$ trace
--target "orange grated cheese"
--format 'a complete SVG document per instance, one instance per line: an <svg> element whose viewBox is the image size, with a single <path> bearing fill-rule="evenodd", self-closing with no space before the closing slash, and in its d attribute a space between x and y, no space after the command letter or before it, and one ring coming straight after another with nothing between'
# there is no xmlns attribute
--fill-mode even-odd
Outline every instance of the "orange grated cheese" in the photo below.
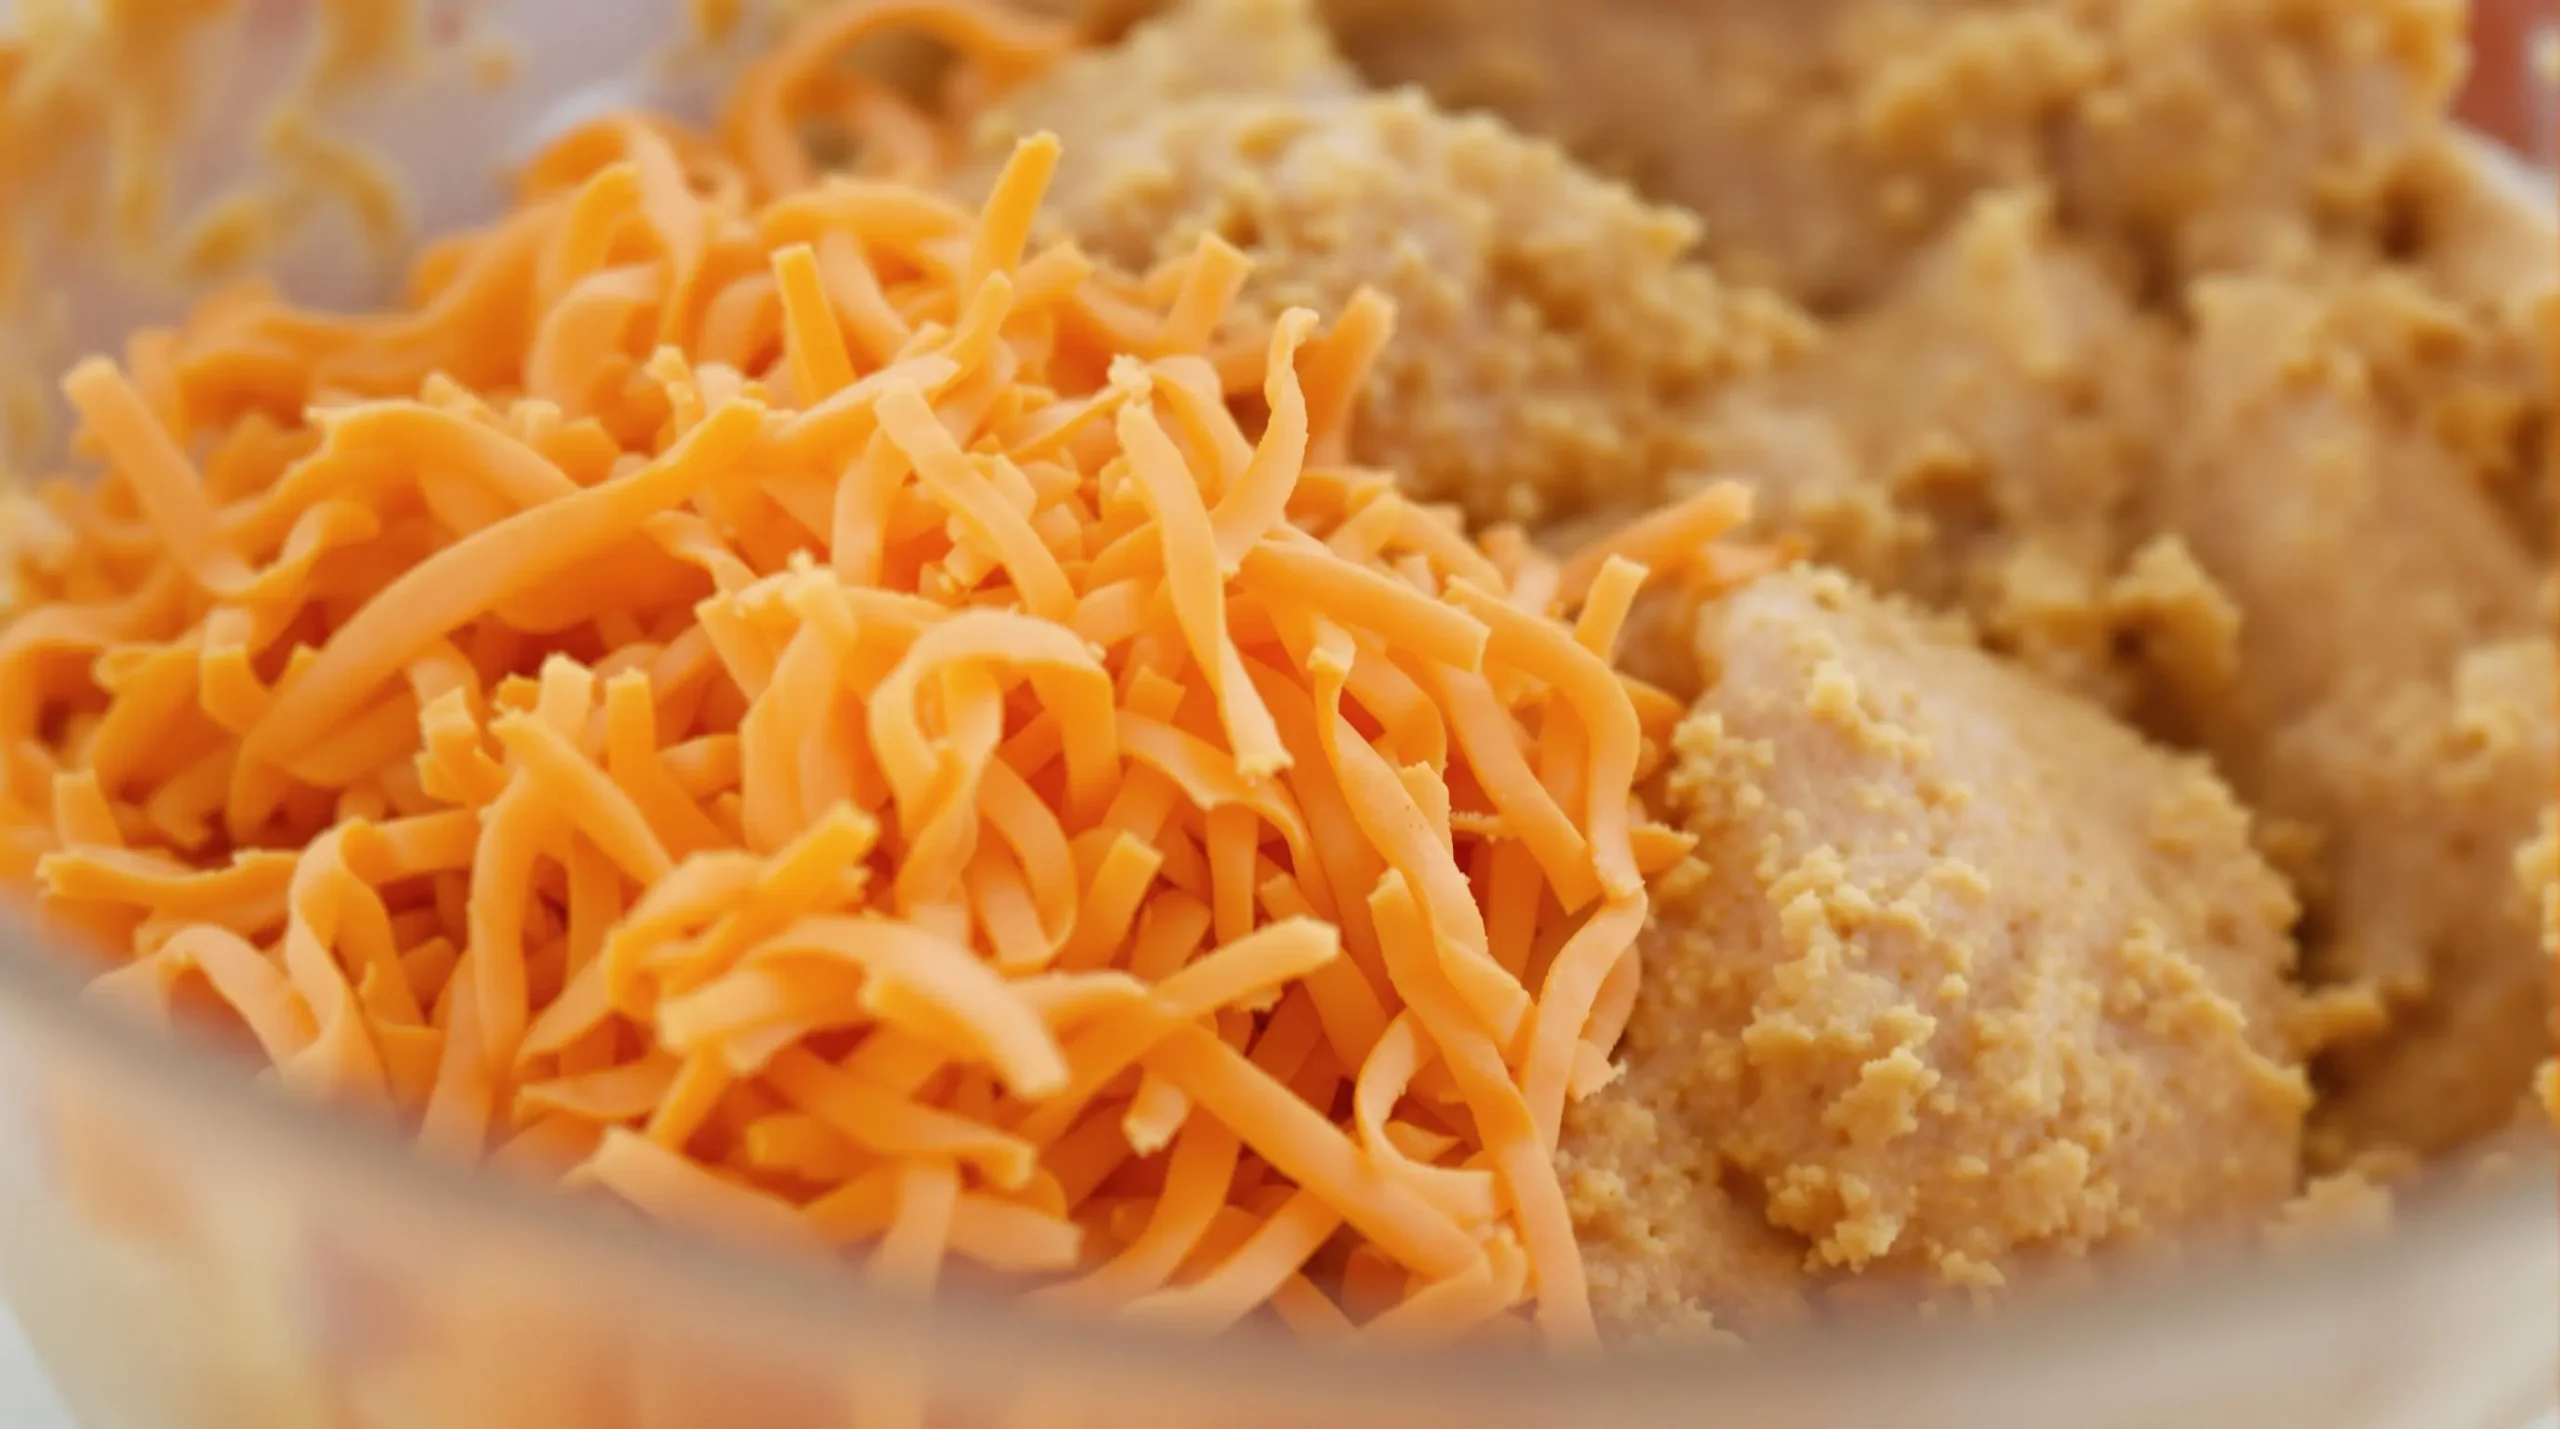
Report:
<svg viewBox="0 0 2560 1429"><path fill-rule="evenodd" d="M1260 325L1235 316L1246 260L1215 240L1158 274L1120 275L1032 237L1057 144L1028 140L976 215L902 182L819 175L797 132L821 108L867 133L895 127L835 62L865 36L921 28L954 46L993 91L1060 53L1059 33L961 0L872 0L831 11L759 68L711 142L643 117L597 120L533 162L511 215L435 248L397 311L326 318L240 291L66 379L97 477L48 491L64 535L16 561L0 656L0 805L13 879L55 923L109 952L100 999L159 1012L199 1004L301 1094L392 1108L435 1150L601 1190L661 1219L864 1260L881 1283L924 1291L960 1265L1019 1280L1036 1300L1206 1331L1267 1310L1301 1332L1424 1342L1532 1320L1561 1346L1595 1335L1553 1153L1564 1105L1599 1085L1634 996L1645 878L1686 847L1640 817L1635 787L1675 712L1608 662L1648 568L1702 570L1743 511L1721 486L1561 567L1396 497L1386 476L1339 465L1346 422L1393 313L1366 293L1329 329L1302 311ZM885 146L898 163L931 164L931 126Z"/></svg>

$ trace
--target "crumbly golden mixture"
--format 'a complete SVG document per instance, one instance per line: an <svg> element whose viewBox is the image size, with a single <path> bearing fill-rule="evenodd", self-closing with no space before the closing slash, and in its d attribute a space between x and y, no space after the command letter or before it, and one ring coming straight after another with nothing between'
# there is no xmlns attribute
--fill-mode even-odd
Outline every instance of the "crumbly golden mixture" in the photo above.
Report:
<svg viewBox="0 0 2560 1429"><path fill-rule="evenodd" d="M2450 320L2432 323L2432 341L2382 372L2419 424L2447 446L2471 480L2494 498L2518 538L2548 563L2560 518L2554 495L2560 451L2552 442L2553 353L2560 344L2560 214L2483 170L2477 148L2444 134L2418 154L2402 178L2397 242L2407 255L2407 271L2423 298L2443 305Z"/></svg>
<svg viewBox="0 0 2560 1429"><path fill-rule="evenodd" d="M1631 491L1658 494L1662 475L1700 460L1694 413L1723 380L1764 366L1805 341L1805 322L1772 296L1730 289L1686 257L1697 225L1583 171L1549 143L1525 139L1490 118L1451 118L1413 94L1308 98L1304 67L1282 67L1276 78L1290 88L1198 99L1192 70L1160 61L1172 25L1188 26L1193 48L1211 58L1251 44L1284 14L1296 14L1306 34L1272 42L1295 54L1321 42L1304 2L1209 0L1076 61L1022 95L989 126L990 155L1028 127L1049 127L1065 140L1066 158L1051 193L1051 212L1096 255L1141 267L1185 251L1215 232L1256 258L1248 302L1337 310L1364 285L1395 300L1397 330L1364 400L1354 455L1395 469L1422 495L1459 500L1476 518L1529 520ZM1087 106L1073 97L1095 91L1113 98Z"/></svg>
<svg viewBox="0 0 2560 1429"><path fill-rule="evenodd" d="M1770 526L1807 536L1817 555L1881 587L1972 615L1989 643L2076 687L2119 703L2127 696L2123 628L2153 618L2154 590L2117 595L2131 546L2127 517L2163 422L2172 341L2164 324L2136 312L2103 261L2055 233L2048 199L2032 189L1987 195L1886 294L1854 316L1834 322L1813 352L1729 393L1707 426L1711 465L1756 479Z"/></svg>
<svg viewBox="0 0 2560 1429"><path fill-rule="evenodd" d="M2047 119L2097 77L2102 58L2067 18L2014 7L1925 5L1908 0L1735 0L1703 6L1624 0L1558 5L1539 0L1326 0L1327 15L1354 61L1381 83L1417 83L1453 108L1489 108L1534 133L1552 135L1596 168L1701 214L1718 271L1835 309L1879 289L1947 212L1980 187L2032 179L2043 171Z"/></svg>
<svg viewBox="0 0 2560 1429"><path fill-rule="evenodd" d="M1762 1230L1726 1208L1758 1201L1768 1222L1802 1238L1809 1279L1890 1272L1951 1290L1989 1292L2037 1258L2262 1213L2291 1194L2308 1085L2289 1048L2292 897L2249 845L2248 818L2203 763L2156 749L2097 710L1982 654L1951 632L1826 571L1770 577L1709 607L1696 632L1709 687L1678 735L1666 795L1698 849L1662 881L1641 999L1622 1051L1628 1074L1571 1125L1567 1164L1670 1172L1576 1182L1605 1312L1640 1321L1675 1303L1715 1309L1761 1304Z"/></svg>
<svg viewBox="0 0 2560 1429"><path fill-rule="evenodd" d="M2380 1144L2438 1153L2511 1122L2536 1067L2550 1054L2552 997L2548 952L2538 952L2539 907L2513 879L2519 853L2548 804L2555 771L2553 701L2560 678L2547 637L2531 636L2466 652L2445 681L2409 681L2368 702L2335 702L2283 731L2271 754L2265 806L2298 808L2324 832L2318 893L2323 916L2307 943L2315 977L2370 983L2384 1000L2390 1023L2379 1037L2350 1041L2333 1053L2313 1144L2316 1165Z"/></svg>
<svg viewBox="0 0 2560 1429"><path fill-rule="evenodd" d="M2176 441L2144 500L2142 523L2179 532L2244 613L2239 692L2192 712L2199 734L2248 782L2259 763L2245 735L2350 687L2367 694L2402 679L2440 679L2464 650L2484 639L2531 629L2535 616L2536 566L2465 477L2459 455L2434 436L2400 389L2464 336L2457 316L2399 273L2380 272L2324 284L2233 278L2200 285L2192 296L2196 331L2180 381Z"/></svg>
<svg viewBox="0 0 2560 1429"><path fill-rule="evenodd" d="M1629 1061L1623 1082L1569 1108L1558 1160L1595 1307L1612 1340L1620 1344L1716 1342L1802 1323L1815 1309L1816 1280L1807 1272L1805 1239L1768 1223L1763 1194L1718 1151L1716 1126L1686 1114L1677 1070L1666 1058Z"/></svg>
<svg viewBox="0 0 2560 1429"><path fill-rule="evenodd" d="M2177 440L2145 498L2145 523L2178 533L2240 614L2239 657L2230 690L2173 712L2261 811L2302 831L2295 867L2308 908L2309 970L2318 981L2371 981L2393 1011L2389 1033L2339 1056L2323 1121L2332 1154L2381 1140L2433 1152L2504 1124L2548 1041L2548 991L2530 912L2514 891L2511 867L2554 783L2554 673L2537 611L2540 572L2423 411L2426 364L2463 341L2466 327L2404 274L2381 271L2327 284L2229 278L2196 290L2197 335L2184 372Z"/></svg>
<svg viewBox="0 0 2560 1429"><path fill-rule="evenodd" d="M2073 102L2056 161L2071 205L2087 228L2119 236L2181 277L2227 270L2291 271L2324 263L2333 251L2386 245L2395 216L2393 185L2439 134L2465 59L2463 6L2430 0L2061 0L2099 34L2108 59L2104 78Z"/></svg>
<svg viewBox="0 0 2560 1429"><path fill-rule="evenodd" d="M1721 0L1709 5L1637 0L1325 0L1327 15L1355 63L1380 83L1417 83L1453 107L1490 109L1706 219L1710 256L1729 279L1761 283L1830 312L1873 298L1981 190L2027 181L2053 182L2074 219L2123 242L2165 273L2299 266L2337 241L2368 242L2385 223L2388 185L2440 115L2460 69L2461 8L2437 0Z"/></svg>

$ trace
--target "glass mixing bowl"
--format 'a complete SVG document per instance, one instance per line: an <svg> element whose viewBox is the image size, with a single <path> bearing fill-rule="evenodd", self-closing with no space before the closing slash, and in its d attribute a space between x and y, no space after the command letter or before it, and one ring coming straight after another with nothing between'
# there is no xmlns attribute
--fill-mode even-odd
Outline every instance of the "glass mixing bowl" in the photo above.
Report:
<svg viewBox="0 0 2560 1429"><path fill-rule="evenodd" d="M1205 1342L1152 1337L1110 1323L1041 1319L956 1293L926 1305L869 1290L854 1276L691 1240L492 1176L418 1159L388 1127L286 1101L211 1048L128 1026L81 1001L66 958L14 924L0 929L0 1285L81 1422L90 1429L795 1429L818 1426L1613 1426L1717 1424L1785 1429L2320 1425L2343 1429L2517 1429L2550 1403L2560 1364L2560 1204L2549 1150L2537 1140L2410 1196L2398 1229L2269 1258L2208 1258L1982 1321L1861 1326L1730 1350L1577 1362L1481 1350L1425 1355L1329 1354L1247 1335ZM503 160L596 108L634 100L698 112L723 63L711 52L670 59L660 42L691 24L700 0L537 0L471 7L437 2L416 12L429 32L460 37L447 57L351 92L340 118L388 160L409 194L408 226L426 233L491 210ZM106 341L173 302L170 290L134 284L97 244L68 243L31 254L48 308L5 334L12 358L51 362L70 341ZM295 32L316 22L309 4L260 3L205 34L191 114L245 115L295 77ZM329 211L271 261L301 294L323 301L360 297L383 276L370 245ZM173 212L206 198L257 157L247 124L182 125ZM508 37L512 54L455 59L480 24Z"/></svg>
<svg viewBox="0 0 2560 1429"><path fill-rule="evenodd" d="M2550 1402L2560 1359L2560 1196L2550 1159L2535 1152L2417 1198L2394 1233L2252 1262L2207 1262L1987 1321L1838 1330L1734 1350L1563 1364L1530 1354L1330 1355L1252 1336L1177 1342L1103 1322L1042 1319L955 1294L929 1305L868 1291L850 1276L690 1240L540 1191L417 1157L386 1127L283 1101L209 1048L128 1025L80 1002L62 969L16 937L0 952L0 1285L85 1429L816 1429L820 1426L1091 1426L1095 1429L1485 1429L1722 1424L1764 1429L2098 1429L2326 1426L2330 1429L2519 1429Z"/></svg>

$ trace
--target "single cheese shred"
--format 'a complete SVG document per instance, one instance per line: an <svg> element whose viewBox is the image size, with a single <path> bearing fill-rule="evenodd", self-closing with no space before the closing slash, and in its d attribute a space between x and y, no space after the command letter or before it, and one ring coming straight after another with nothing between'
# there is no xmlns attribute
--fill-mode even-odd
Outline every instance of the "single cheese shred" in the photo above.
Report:
<svg viewBox="0 0 2560 1429"><path fill-rule="evenodd" d="M880 1282L916 1292L959 1270L1016 1280L1033 1301L1203 1332L1263 1314L1308 1331L1421 1341L1510 1327L1575 1347L1596 1337L1553 1155L1564 1104L1606 1082L1653 873L1686 851L1638 802L1678 707L1612 670L1610 650L1645 568L1699 555L1745 514L1730 490L1563 569L1515 539L1480 546L1380 473L1342 464L1342 424L1389 314L1366 296L1332 326L1300 310L1259 325L1230 312L1243 260L1215 240L1163 272L1122 276L1032 234L1056 143L1029 139L976 214L899 179L821 176L787 140L797 104L884 105L828 65L885 13L933 31L992 83L1040 60L1051 40L958 5L901 3L827 16L771 63L716 142L637 115L593 122L530 166L514 211L428 251L394 311L331 317L244 288L67 376L83 469L35 495L0 631L0 875L102 961L90 995L124 1010L226 1028L295 1092L396 1114L432 1149L605 1193L662 1220L853 1260Z"/></svg>

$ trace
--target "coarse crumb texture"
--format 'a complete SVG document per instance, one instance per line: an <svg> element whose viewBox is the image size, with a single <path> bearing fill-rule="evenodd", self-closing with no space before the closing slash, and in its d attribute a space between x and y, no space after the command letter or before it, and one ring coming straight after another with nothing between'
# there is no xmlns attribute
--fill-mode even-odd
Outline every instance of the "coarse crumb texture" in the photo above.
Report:
<svg viewBox="0 0 2560 1429"><path fill-rule="evenodd" d="M2326 284L2237 277L2199 286L2192 298L2196 331L2173 398L2182 414L2167 462L2145 493L2144 525L2178 533L2244 613L2238 691L2192 713L2200 735L2246 785L2258 765L2252 734L2349 685L2370 689L2404 678L2441 678L2462 651L2484 639L2532 628L2537 570L2466 476L2459 454L2436 436L2414 398L2433 355L2460 349L2459 318L2399 272L2373 272Z"/></svg>
<svg viewBox="0 0 2560 1429"><path fill-rule="evenodd" d="M2381 370L2422 428L2434 434L2459 460L2471 480L2492 496L2520 540L2548 563L2560 517L2554 498L2556 452L2551 437L2554 345L2560 338L2560 223L2548 198L2483 163L2477 147L2447 133L2424 148L2402 177L2396 235L2408 258L2401 270L2435 308L2418 328L2429 339Z"/></svg>
<svg viewBox="0 0 2560 1429"><path fill-rule="evenodd" d="M2087 558L2096 499L2045 527L2034 507L2011 504L1982 563L1980 533L1950 528L1942 503L1912 499L1919 474L1968 467L1913 454L1982 448L1968 409L2008 409L2006 455L2036 454L2043 481L2101 498L2111 480L2142 472L2165 405L2090 400L2089 377L2138 395L2152 346L2116 325L2084 326L2110 306L2180 325L2189 283L2236 271L2308 279L2388 274L2433 310L2424 357L2393 372L2406 407L2535 550L2548 556L2555 519L2549 416L2560 243L2547 202L2502 176L2443 115L2460 66L2462 6L2437 0L1747 0L1700 6L1645 0L1325 0L1326 17L1355 63L1378 82L1417 82L1450 106L1488 108L1706 219L1704 252L1728 283L1760 283L1844 320L1819 359L1780 383L1798 402L1743 401L1708 448L1779 486L1818 494L1799 508L1837 540L1825 556L1886 587L1944 602L1946 565L1961 570L1993 643L2120 705L2143 684L2193 675L2196 598L2162 611L2156 559L2137 589L2091 598L2126 573ZM1997 248L1982 197L2013 189L2051 193L2051 218L2033 234L2044 279L2000 294L1978 266L1967 279L1985 309L1971 316L1929 296L1954 292L1947 253ZM2015 363L1989 369L1965 349L2030 295L2083 312L2079 400L2053 400L2072 363L2024 377ZM1954 552L1914 583L1879 540L1902 552ZM2090 664L2109 626L2131 659L2113 670ZM1746 464L1773 449L1796 465L1783 475ZM2117 559L2160 531L2100 543ZM1953 344L1951 361L1896 332ZM2059 281L2072 267L2103 276L2096 284ZM1968 365L1989 396L1962 393ZM1825 450L1846 427L1850 451ZM1906 387L1939 399L1895 401Z"/></svg>
<svg viewBox="0 0 2560 1429"><path fill-rule="evenodd" d="M1623 1324L1656 1319L1666 1304L1721 1310L1767 1303L1765 1231L1730 1209L1737 1199L1802 1240L1809 1283L1865 1272L1962 1294L1993 1292L2044 1257L2258 1216L2291 1195L2308 1085L2289 1048L2292 897L2250 846L2247 816L2201 762L2160 751L2101 712L1970 648L1958 635L1829 571L1801 570L1765 579L1707 608L1696 633L1709 688L1679 732L1666 797L1698 844L1693 859L1663 876L1641 998L1621 1051L1628 1073L1571 1121L1565 1151L1603 1316Z"/></svg>
<svg viewBox="0 0 2560 1429"><path fill-rule="evenodd" d="M1730 393L1708 425L1711 467L1754 474L1772 527L1805 536L1818 556L1879 587L1971 614L1992 646L2092 695L2123 704L2139 665L2124 659L2127 639L2161 620L2156 570L2141 589L2119 591L2133 543L2128 516L2163 422L2172 341L2165 325L2136 312L2101 259L2056 232L2047 196L2032 188L1988 194L1890 290L1855 316L1838 320L1810 353Z"/></svg>
<svg viewBox="0 0 2560 1429"><path fill-rule="evenodd" d="M2383 227L2389 184L2435 124L2460 69L2461 7L2438 0L1730 0L1689 6L1652 0L1326 0L1327 15L1352 58L1379 83L1419 83L1450 106L1488 108L1706 219L1710 255L1729 279L1766 284L1828 312L1871 298L1981 189L2049 177L2075 219L2124 243L2163 274L2303 265L2332 240L2367 242Z"/></svg>
<svg viewBox="0 0 2560 1429"><path fill-rule="evenodd" d="M1415 94L1311 96L1302 77L1206 99L1173 48L1213 62L1291 11L1306 34L1270 40L1296 54L1321 43L1311 11L1279 0L1207 0L1138 30L1126 44L1072 60L994 115L983 141L992 155L1029 127L1051 127L1067 141L1051 212L1096 255L1141 268L1190 251L1204 233L1223 236L1256 260L1247 302L1266 309L1311 303L1338 310L1365 285L1395 301L1397 330L1364 395L1353 455L1396 470L1418 495L1460 501L1476 518L1528 520L1616 497L1658 497L1664 476L1700 459L1696 414L1721 383L1799 348L1810 334L1802 317L1771 295L1730 288L1689 258L1697 224L1583 170L1548 142L1524 138L1490 118L1447 116Z"/></svg>
<svg viewBox="0 0 2560 1429"><path fill-rule="evenodd" d="M2545 964L2511 870L2554 781L2552 662L2538 612L2540 572L2423 407L2432 355L2460 349L2466 326L2400 272L2370 272L2332 283L2230 278L2197 289L2197 337L2183 376L2181 434L2146 499L2150 524L2178 534L2242 616L2232 688L2176 713L2254 806L2292 832L2288 862L2307 904L2308 971L2315 981L2372 983L2392 1013L2389 1033L2338 1054L2315 1151L2323 1162L2379 1141L2433 1153L2505 1124L2548 1045Z"/></svg>
<svg viewBox="0 0 2560 1429"><path fill-rule="evenodd" d="M1817 1282L1806 1270L1805 1239L1768 1222L1757 1188L1730 1167L1718 1148L1716 1126L1691 1116L1677 1085L1682 1078L1662 1058L1632 1061L1623 1082L1569 1109L1558 1159L1596 1313L1611 1338L1620 1344L1717 1343L1803 1323L1816 1309ZM1660 959L1649 954L1645 973L1654 977Z"/></svg>
<svg viewBox="0 0 2560 1429"><path fill-rule="evenodd" d="M2538 635L2466 652L2445 682L2407 681L2372 702L2334 702L2283 733L2270 762L2268 802L2326 803L2343 811L2328 823L2317 895L2327 915L2308 947L2320 977L2365 981L2381 994L2392 1020L2383 1037L2349 1042L2334 1052L2311 1146L2318 1165L2380 1142L2433 1154L2510 1123L2550 1045L2551 987L2547 945L2537 942L2538 902L2514 881L2555 776L2553 692L2560 684L2549 642Z"/></svg>
<svg viewBox="0 0 2560 1429"><path fill-rule="evenodd" d="M2464 65L2465 5L2429 0L2060 0L2099 35L2107 63L2101 81L2074 98L2057 161L2071 203L2091 228L2118 234L2183 278L2227 270L2292 272L2318 263L2331 246L2382 248L2391 238L2394 184L2437 136Z"/></svg>

